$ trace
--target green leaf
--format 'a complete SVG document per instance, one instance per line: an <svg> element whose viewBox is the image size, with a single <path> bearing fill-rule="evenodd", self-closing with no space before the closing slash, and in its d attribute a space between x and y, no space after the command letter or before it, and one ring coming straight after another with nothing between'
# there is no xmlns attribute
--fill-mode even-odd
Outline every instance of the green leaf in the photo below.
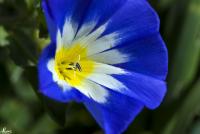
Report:
<svg viewBox="0 0 200 134"><path fill-rule="evenodd" d="M9 51L7 47L0 47L0 62L4 62L8 59L9 55Z"/></svg>
<svg viewBox="0 0 200 134"><path fill-rule="evenodd" d="M50 38L48 37L49 38L41 37L40 36L40 31L39 30L35 30L35 34L34 35L40 50L41 50L45 47L50 43Z"/></svg>
<svg viewBox="0 0 200 134"><path fill-rule="evenodd" d="M190 133L191 134L200 134L200 121L198 120L199 121L195 123Z"/></svg>
<svg viewBox="0 0 200 134"><path fill-rule="evenodd" d="M26 66L35 65L37 62L38 53L37 50L37 45L35 41L30 37L30 35L21 30L16 30L12 35L11 33L12 38L12 42L9 48L10 48L11 57L17 65L24 67Z"/></svg>
<svg viewBox="0 0 200 134"><path fill-rule="evenodd" d="M53 100L44 96L43 96L42 100L44 105L46 109L46 110L52 119L59 124L59 125L64 127L65 126L66 118L65 119L66 115L67 105L66 103L61 103Z"/></svg>
<svg viewBox="0 0 200 134"><path fill-rule="evenodd" d="M40 118L35 124L35 125L31 127L31 131L28 133L33 134L55 134L54 130L56 129L57 125L51 120L47 114L46 114Z"/></svg>
<svg viewBox="0 0 200 134"><path fill-rule="evenodd" d="M195 85L191 90L187 97L185 98L183 104L182 104L179 109L178 107L176 113L174 115L167 124L162 133L163 134L185 134L188 127L192 122L194 117L200 112L200 104L199 106L200 98L200 78Z"/></svg>
<svg viewBox="0 0 200 134"><path fill-rule="evenodd" d="M9 125L13 130L15 132L23 133L25 129L24 128L28 127L29 124L31 120L31 116L29 111L25 105L18 101L13 99L14 100L9 99L11 100L6 99L8 100L4 100L4 101L0 108L0 116L5 122L9 124Z"/></svg>
<svg viewBox="0 0 200 134"><path fill-rule="evenodd" d="M6 65L7 71L9 75L10 81L16 94L21 98L19 99L22 99L27 102L31 102L36 101L36 97L34 93L30 84L31 83L28 83L26 79L22 76L24 69L18 66L17 66L10 61L7 61Z"/></svg>
<svg viewBox="0 0 200 134"><path fill-rule="evenodd" d="M159 3L162 9L169 7L171 5L177 1L178 0L160 0Z"/></svg>
<svg viewBox="0 0 200 134"><path fill-rule="evenodd" d="M198 0L192 0L189 5L184 25L179 39L177 48L175 52L174 51L174 56L172 60L172 68L170 69L169 76L169 88L171 93L170 95L175 98L179 97L185 90L190 83L191 85L192 80L196 77L196 74L198 70L198 64L200 57L200 41L199 37L200 25L200 10L199 12L200 6L200 1Z"/></svg>
<svg viewBox="0 0 200 134"><path fill-rule="evenodd" d="M1 26L0 27L0 47L3 47L8 45L9 43L8 39L7 41L8 34L5 29Z"/></svg>
<svg viewBox="0 0 200 134"><path fill-rule="evenodd" d="M177 44L177 38L180 38L181 31L183 26L183 22L185 21L185 14L186 14L189 3L189 1L187 0L181 0L181 2L179 1L175 1L173 5L172 3L168 10L163 10L166 12L166 16L165 21L167 22L162 21L161 23L164 23L163 35L167 44L170 55L168 56L171 56L171 52L172 54L174 50L178 46L173 44ZM162 7L161 9L163 9Z"/></svg>

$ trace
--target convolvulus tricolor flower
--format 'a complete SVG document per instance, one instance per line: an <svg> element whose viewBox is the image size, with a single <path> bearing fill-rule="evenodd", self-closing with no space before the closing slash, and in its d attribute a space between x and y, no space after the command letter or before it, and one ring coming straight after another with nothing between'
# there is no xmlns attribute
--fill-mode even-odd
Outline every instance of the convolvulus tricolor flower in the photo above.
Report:
<svg viewBox="0 0 200 134"><path fill-rule="evenodd" d="M51 42L42 52L38 66L39 70L40 90L43 94L57 101L64 102L76 101L84 104L90 112L106 134L119 134L123 132L133 120L140 111L145 107L153 109L159 106L166 92L166 85L165 81L167 73L167 68L168 60L166 47L159 33L159 19L157 15L146 0L42 0L42 6L45 14L49 32L51 37Z"/></svg>

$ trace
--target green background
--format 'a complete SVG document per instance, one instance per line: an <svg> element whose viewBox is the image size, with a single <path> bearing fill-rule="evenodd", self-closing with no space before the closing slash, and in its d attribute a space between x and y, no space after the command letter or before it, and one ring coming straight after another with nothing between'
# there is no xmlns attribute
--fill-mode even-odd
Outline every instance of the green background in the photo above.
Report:
<svg viewBox="0 0 200 134"><path fill-rule="evenodd" d="M72 104L61 104L40 95L37 91L37 73L36 66L39 55L42 49L49 41L44 17L41 9L39 0L0 0L0 131L5 127L9 130L12 130L13 134L102 134L102 131L84 107L80 104L70 103ZM158 13L161 19L161 33L167 45L169 52L169 74L167 79L168 87L168 93L164 101L160 107L153 111L146 109L138 116L125 133L126 134L200 134L200 46L200 0L148 0Z"/></svg>

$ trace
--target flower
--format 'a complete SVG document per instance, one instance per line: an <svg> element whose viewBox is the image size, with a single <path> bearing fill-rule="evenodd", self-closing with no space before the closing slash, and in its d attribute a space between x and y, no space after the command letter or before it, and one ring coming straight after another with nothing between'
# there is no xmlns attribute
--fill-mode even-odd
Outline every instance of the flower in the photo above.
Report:
<svg viewBox="0 0 200 134"><path fill-rule="evenodd" d="M167 73L167 68L168 60L166 47L159 33L159 20L157 15L146 0L114 0L110 1L106 0L43 0L42 4L51 38L51 42L43 51L40 58L38 68L39 72L40 90L43 94L57 101L64 102L76 101L84 104L106 134L119 134L125 131L128 126L144 107L151 109L157 108L164 98L166 91L166 85L165 81Z"/></svg>

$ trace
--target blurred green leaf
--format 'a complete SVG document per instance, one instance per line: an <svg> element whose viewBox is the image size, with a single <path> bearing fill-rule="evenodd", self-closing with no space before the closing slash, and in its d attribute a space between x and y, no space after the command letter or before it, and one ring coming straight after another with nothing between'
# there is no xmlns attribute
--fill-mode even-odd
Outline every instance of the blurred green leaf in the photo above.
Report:
<svg viewBox="0 0 200 134"><path fill-rule="evenodd" d="M0 27L0 47L1 47L5 46L9 44L9 41L7 40L8 34L5 29L1 26Z"/></svg>
<svg viewBox="0 0 200 134"><path fill-rule="evenodd" d="M9 57L9 49L6 47L0 47L0 62L5 62Z"/></svg>
<svg viewBox="0 0 200 134"><path fill-rule="evenodd" d="M12 42L9 48L10 48L10 50L11 56L15 63L20 66L24 67L26 66L35 65L37 62L38 53L37 52L37 45L35 41L29 35L23 31L18 30L11 34L12 38Z"/></svg>
<svg viewBox="0 0 200 134"><path fill-rule="evenodd" d="M171 92L171 94L170 95L177 98L192 81L196 76L195 74L197 73L198 69L198 64L200 56L200 41L198 36L197 36L200 30L200 11L199 13L200 5L200 1L198 0L191 0L190 3L187 13L186 19L179 39L178 46L175 52L172 63L172 68L170 69L169 76L169 88Z"/></svg>
<svg viewBox="0 0 200 134"><path fill-rule="evenodd" d="M61 103L53 100L44 96L43 96L42 100L46 109L46 110L52 119L58 123L59 125L64 127L65 126L66 118L65 119L66 115L67 104L65 103Z"/></svg>
<svg viewBox="0 0 200 134"><path fill-rule="evenodd" d="M200 134L200 121L199 121L195 123L190 133L191 134Z"/></svg>
<svg viewBox="0 0 200 134"><path fill-rule="evenodd" d="M162 133L163 134L187 134L187 131L186 131L189 125L193 120L194 117L199 113L200 113L200 104L199 106L200 98L200 78L195 85L191 90L187 97L185 98L183 104L179 107L174 115L171 119L167 124Z"/></svg>
<svg viewBox="0 0 200 134"><path fill-rule="evenodd" d="M21 100L22 99L27 102L32 102L36 101L37 98L33 91L32 87L31 86L29 82L25 79L24 78L22 75L24 71L24 69L18 66L17 66L10 61L7 61L7 65L6 67L8 71L8 73L10 77L10 81L12 85L14 88L15 93L19 96Z"/></svg>
<svg viewBox="0 0 200 134"><path fill-rule="evenodd" d="M23 133L25 129L23 128L27 128L31 120L31 116L29 111L28 111L27 107L18 101L16 100L10 100L12 99L8 100L9 99L5 100L3 104L1 105L0 110L0 117L4 119L6 123L8 123L15 133L17 132L19 133Z"/></svg>
<svg viewBox="0 0 200 134"><path fill-rule="evenodd" d="M29 131L29 134L55 134L54 131L56 128L57 127L59 127L48 117L49 116L45 114L45 115L40 118L36 123L33 127L32 125L31 131Z"/></svg>
<svg viewBox="0 0 200 134"><path fill-rule="evenodd" d="M48 37L49 38L41 37L40 36L40 31L38 30L36 30L34 35L38 45L39 45L39 49L41 50L45 47L50 43L50 38Z"/></svg>
<svg viewBox="0 0 200 134"><path fill-rule="evenodd" d="M159 4L162 9L164 9L172 5L174 4L172 3L174 3L179 0L159 0Z"/></svg>
<svg viewBox="0 0 200 134"><path fill-rule="evenodd" d="M178 43L177 42L177 41L180 36L181 32L183 32L183 25L185 21L185 18L186 16L189 3L189 1L187 0L181 0L181 2L176 0L173 4L172 3L166 13L166 15L165 22L160 22L163 23L164 23L163 32L164 37L168 47L170 59L173 54L175 48L176 50L177 45L173 45ZM162 11L163 12L166 10ZM161 9L163 9L162 7Z"/></svg>

